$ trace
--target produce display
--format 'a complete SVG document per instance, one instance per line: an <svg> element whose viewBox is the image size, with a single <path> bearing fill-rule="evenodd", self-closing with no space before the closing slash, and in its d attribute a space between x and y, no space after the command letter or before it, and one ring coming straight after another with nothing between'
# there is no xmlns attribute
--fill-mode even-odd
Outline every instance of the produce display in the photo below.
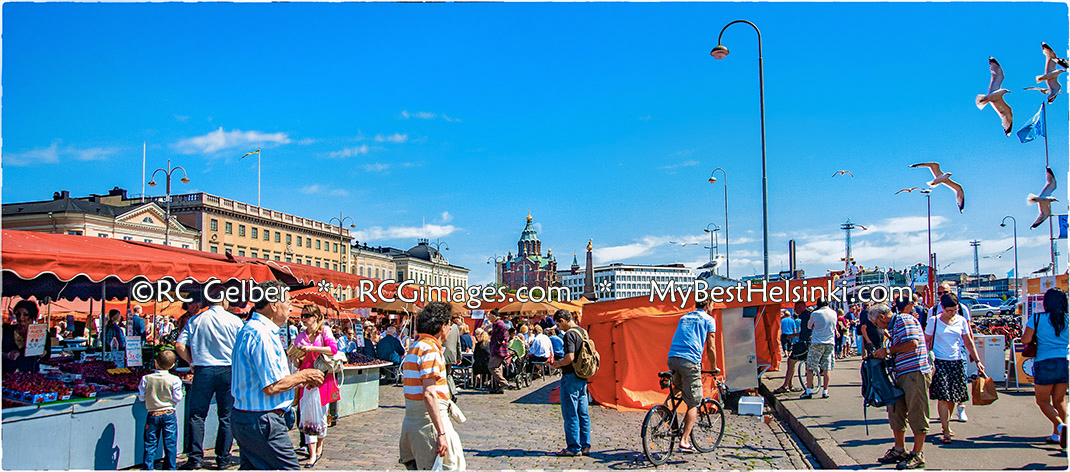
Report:
<svg viewBox="0 0 1070 472"><path fill-rule="evenodd" d="M82 379L65 378L37 373L13 372L4 374L3 379L3 394L5 399L31 404L37 404L61 400L67 400L74 396L84 398L91 398L96 396L96 389L83 383Z"/></svg>
<svg viewBox="0 0 1070 472"><path fill-rule="evenodd" d="M344 365L349 367L377 365L386 364L386 362L373 357L358 353L347 353L348 362Z"/></svg>
<svg viewBox="0 0 1070 472"><path fill-rule="evenodd" d="M137 391L141 378L153 370L142 368L117 368L112 361L95 360L76 363L65 363L58 366L61 371L81 375L85 381L101 385L110 390L118 392L127 391Z"/></svg>

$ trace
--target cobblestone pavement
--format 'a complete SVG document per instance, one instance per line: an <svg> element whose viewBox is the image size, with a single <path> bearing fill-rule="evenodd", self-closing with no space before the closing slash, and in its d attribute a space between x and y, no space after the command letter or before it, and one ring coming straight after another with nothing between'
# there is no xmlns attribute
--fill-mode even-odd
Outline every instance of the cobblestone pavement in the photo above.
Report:
<svg viewBox="0 0 1070 472"><path fill-rule="evenodd" d="M552 453L564 447L563 424L559 405L548 403L548 398L559 377L548 379L536 379L531 386L520 390L507 390L504 395L488 395L478 391L461 390L458 403L469 420L458 428L469 469L653 469L643 454L639 434L644 412L623 412L592 405L592 454L588 457L557 457ZM775 419L768 425L759 419L729 414L722 444L715 452L704 454L675 454L661 469L810 469L813 462L789 432ZM324 456L317 464L316 469L398 469L398 439L404 411L404 400L399 386L380 386L380 409L339 419L336 426L329 429Z"/></svg>

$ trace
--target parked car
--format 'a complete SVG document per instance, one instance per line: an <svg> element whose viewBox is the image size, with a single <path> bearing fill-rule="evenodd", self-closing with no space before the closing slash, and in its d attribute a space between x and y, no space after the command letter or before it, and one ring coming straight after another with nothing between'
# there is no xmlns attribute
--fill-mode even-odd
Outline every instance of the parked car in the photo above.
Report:
<svg viewBox="0 0 1070 472"><path fill-rule="evenodd" d="M1018 300L1016 297L1011 297L999 306L1000 314L1005 315L1014 314Z"/></svg>
<svg viewBox="0 0 1070 472"><path fill-rule="evenodd" d="M969 306L970 312L972 316L976 316L980 315L991 316L1001 313L1000 308L985 304L979 303Z"/></svg>

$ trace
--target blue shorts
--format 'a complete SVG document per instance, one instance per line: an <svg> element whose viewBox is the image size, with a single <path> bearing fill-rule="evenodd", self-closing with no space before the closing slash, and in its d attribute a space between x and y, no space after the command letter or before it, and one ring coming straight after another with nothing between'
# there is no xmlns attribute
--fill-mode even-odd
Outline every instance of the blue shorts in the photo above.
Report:
<svg viewBox="0 0 1070 472"><path fill-rule="evenodd" d="M1052 385L1060 383L1065 384L1069 382L1068 377L1070 377L1070 360L1063 358L1052 358L1033 362L1033 369L1034 385Z"/></svg>

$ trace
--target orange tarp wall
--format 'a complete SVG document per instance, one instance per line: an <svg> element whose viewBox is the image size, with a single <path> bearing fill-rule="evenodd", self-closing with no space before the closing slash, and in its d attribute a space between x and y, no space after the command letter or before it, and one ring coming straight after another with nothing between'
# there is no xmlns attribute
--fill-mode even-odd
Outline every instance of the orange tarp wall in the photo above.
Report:
<svg viewBox="0 0 1070 472"><path fill-rule="evenodd" d="M600 369L590 380L588 388L594 399L602 405L625 411L645 410L664 401L669 391L660 388L658 373L667 370L668 351L680 317L694 310L694 301L689 299L682 309L679 301L649 301L648 297L632 298L584 305L581 323L594 341L600 355ZM792 303L781 303L765 300L767 304L747 303L713 304L713 314L718 330L716 337L718 366L723 372L725 356L722 335L722 309L757 305L758 315L754 320L757 364L770 364L770 370L778 370L782 360L779 335L781 308L791 308ZM714 379L707 377L704 381L704 394L715 398ZM811 285L824 284L825 278L808 280ZM704 354L702 370L711 370ZM791 287L802 281L791 281Z"/></svg>

